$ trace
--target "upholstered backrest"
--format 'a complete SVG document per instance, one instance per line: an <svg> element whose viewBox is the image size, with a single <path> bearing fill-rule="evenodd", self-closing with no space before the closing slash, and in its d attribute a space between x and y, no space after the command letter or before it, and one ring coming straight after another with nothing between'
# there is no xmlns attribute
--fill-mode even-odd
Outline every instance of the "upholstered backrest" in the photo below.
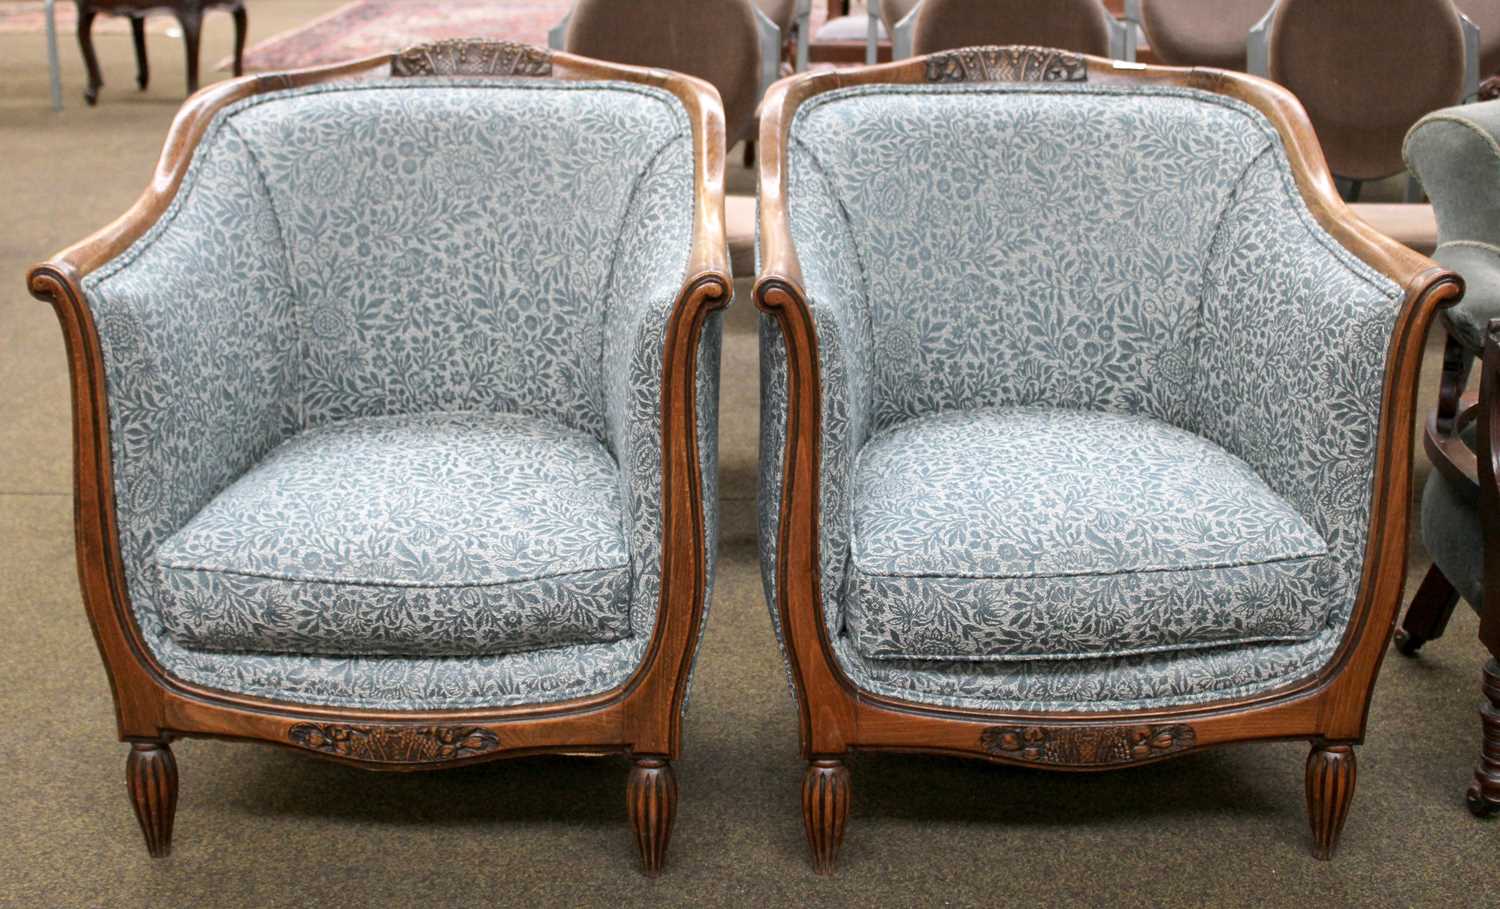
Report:
<svg viewBox="0 0 1500 909"><path fill-rule="evenodd" d="M299 412L303 425L376 414L466 410L521 412L604 436L600 373L605 293L631 195L667 145L691 143L686 116L672 95L638 86L520 80L446 83L394 80L327 86L255 97L228 110L204 144L211 150L223 146L252 165L270 201L244 214L276 232L296 300ZM213 175L203 175L199 193L214 193Z"/></svg>
<svg viewBox="0 0 1500 909"><path fill-rule="evenodd" d="M714 86L723 100L728 146L751 136L760 89L761 67L760 35L753 0L651 0L650 4L624 3L614 0L577 0L573 7L563 45L568 52L607 61L673 70L704 79Z"/></svg>
<svg viewBox="0 0 1500 909"><path fill-rule="evenodd" d="M1268 34L1268 75L1297 94L1315 128L1331 168L1337 175L1357 179L1380 179L1402 171L1401 138L1422 114L1458 102L1463 91L1465 51L1459 13L1450 0L1280 0Z"/></svg>
<svg viewBox="0 0 1500 909"><path fill-rule="evenodd" d="M1248 33L1272 5L1273 0L1217 0L1213 3L1202 0L1142 0L1141 9L1142 24L1154 56L1163 64L1183 66L1209 66L1238 70L1245 70Z"/></svg>
<svg viewBox="0 0 1500 909"><path fill-rule="evenodd" d="M1143 413L1176 423L1186 422L1194 340L1207 247L1243 172L1275 139L1268 122L1246 106L1213 94L1173 88L998 83L967 86L880 86L828 92L802 105L793 124L789 175L794 237L810 292L816 299L821 285L855 284L861 294L874 353L867 401L875 430L932 411L965 407L1037 403ZM827 246L847 236L845 276L829 279Z"/></svg>
<svg viewBox="0 0 1500 909"><path fill-rule="evenodd" d="M1100 0L923 0L916 16L912 52L920 54L981 44L1034 45L1059 48L1101 56L1109 56L1112 18Z"/></svg>

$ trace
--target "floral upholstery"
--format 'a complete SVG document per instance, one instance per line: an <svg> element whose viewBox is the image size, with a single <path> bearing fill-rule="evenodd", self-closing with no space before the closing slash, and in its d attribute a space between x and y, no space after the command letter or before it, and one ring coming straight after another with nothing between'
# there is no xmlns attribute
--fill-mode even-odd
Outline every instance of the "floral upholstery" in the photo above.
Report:
<svg viewBox="0 0 1500 909"><path fill-rule="evenodd" d="M1313 636L1325 622L1332 576L1325 544L1300 515L1239 460L1201 437L1145 417L1051 408L1005 408L979 411L948 411L903 423L868 440L861 452L853 480L851 552L844 600L848 635L862 654L874 658L939 659L1073 659Z"/></svg>
<svg viewBox="0 0 1500 909"><path fill-rule="evenodd" d="M1314 673L1332 657L1354 606L1367 531L1383 369L1401 290L1337 245L1306 211L1275 129L1253 108L1218 94L1156 86L982 84L856 87L819 95L800 106L791 128L787 183L792 233L817 333L821 405L819 566L822 604L837 660L857 686L897 699L968 708L1096 711L1201 703L1260 691ZM1202 612L1239 644L1187 639L1172 607L1130 611L1131 630L1113 641L1192 643L1152 652L1121 653L1097 634L1083 649L1034 631L1030 659L915 659L867 655L851 610L861 458L872 439L897 437L908 422L1019 408L1088 413L1052 417L1064 424L1119 414L1188 433L1261 496L1287 553L1320 540L1328 552L1318 573L1294 584L1317 598L1273 618L1283 640L1254 640L1263 593ZM773 593L787 413L785 343L769 321L762 329L762 554L768 599ZM1075 471L1085 483L1114 482L1121 451ZM946 501L960 501L973 479L973 466L949 475ZM1021 621L1015 602L986 603L1002 625ZM1025 467L986 462L1001 481L1019 486ZM1069 604L1077 617L1110 600ZM954 638L980 632L967 616ZM949 564L969 556L956 544Z"/></svg>
<svg viewBox="0 0 1500 909"><path fill-rule="evenodd" d="M342 654L467 655L619 639L629 632L630 577L615 462L594 438L517 415L455 414L359 418L318 427L292 438L214 499L157 550L162 617L168 632L184 645L211 649Z"/></svg>
<svg viewBox="0 0 1500 909"><path fill-rule="evenodd" d="M166 671L190 682L240 693L322 705L398 709L509 705L570 699L618 686L638 666L655 623L659 585L662 343L689 258L693 201L691 128L680 102L663 90L616 83L423 79L346 83L258 95L221 111L204 135L174 203L145 237L84 280L87 301L98 327L106 374L116 501L129 597L147 644ZM630 570L625 620L611 619L617 640L468 656L300 653L211 649L169 635L156 559L160 548L284 441L360 418L432 419L460 412L524 417L582 452L588 440L615 462L618 540ZM717 399L717 372L699 371L699 402ZM714 449L700 447L703 475L714 475ZM711 497L705 504L709 549L715 524ZM703 343L717 350L716 319Z"/></svg>

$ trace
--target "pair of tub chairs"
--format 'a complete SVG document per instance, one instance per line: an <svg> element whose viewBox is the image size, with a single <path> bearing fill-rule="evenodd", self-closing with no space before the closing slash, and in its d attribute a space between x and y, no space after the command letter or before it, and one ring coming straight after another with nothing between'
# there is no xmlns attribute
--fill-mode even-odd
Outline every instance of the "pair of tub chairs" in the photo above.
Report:
<svg viewBox="0 0 1500 909"><path fill-rule="evenodd" d="M1220 71L1142 67L1044 49L989 47L780 81L761 109L759 307L764 311L761 533L765 588L800 716L804 819L817 870L831 870L851 804L847 754L874 749L947 753L1047 769L1094 770L1140 765L1234 741L1310 740L1305 780L1316 855L1329 856L1349 807L1366 708L1402 593L1418 362L1429 322L1462 291L1456 276L1367 228L1343 208L1297 102L1272 84ZM678 798L672 769L714 573L720 311L732 298L723 224L724 123L716 93L698 80L500 42L457 41L322 69L233 80L199 92L178 116L150 189L122 219L31 272L30 289L59 313L73 379L78 563L85 603L113 688L131 798L152 855L168 852L178 787L170 741L184 735L266 742L373 770L424 770L545 752L628 756L627 806L646 871L661 869Z"/></svg>

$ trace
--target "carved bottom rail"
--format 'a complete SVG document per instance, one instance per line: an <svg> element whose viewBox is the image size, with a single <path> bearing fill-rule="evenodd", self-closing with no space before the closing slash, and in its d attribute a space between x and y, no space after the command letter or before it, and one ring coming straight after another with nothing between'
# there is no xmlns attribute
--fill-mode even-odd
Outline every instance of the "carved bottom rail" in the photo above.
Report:
<svg viewBox="0 0 1500 909"><path fill-rule="evenodd" d="M499 736L492 731L472 726L349 725L328 723L300 723L287 730L290 744L315 752L368 763L387 764L442 763L492 752L500 748Z"/></svg>
<svg viewBox="0 0 1500 909"><path fill-rule="evenodd" d="M1031 763L1068 767L1098 767L1136 763L1191 749L1196 745L1196 732L1189 724L1128 725L1074 725L1055 725L998 726L985 730L980 737L980 746L989 754Z"/></svg>

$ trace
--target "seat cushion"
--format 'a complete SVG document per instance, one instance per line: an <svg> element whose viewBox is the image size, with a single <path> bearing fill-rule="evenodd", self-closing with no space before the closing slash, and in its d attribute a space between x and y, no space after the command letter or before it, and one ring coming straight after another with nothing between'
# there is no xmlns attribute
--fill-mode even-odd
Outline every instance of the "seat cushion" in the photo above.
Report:
<svg viewBox="0 0 1500 909"><path fill-rule="evenodd" d="M619 473L609 452L590 436L524 416L461 413L362 418L311 429L287 441L212 501L156 550L164 624L177 642L195 648L342 655L478 655L620 639L628 634L631 580L620 500Z"/></svg>
<svg viewBox="0 0 1500 909"><path fill-rule="evenodd" d="M851 557L845 592L846 630L861 653L873 659L961 660L1076 659L1312 637L1324 624L1338 584L1325 542L1294 508L1269 488L1245 463L1202 437L1142 416L1040 408L1004 408L947 412L903 423L872 438L859 453L853 489Z"/></svg>

